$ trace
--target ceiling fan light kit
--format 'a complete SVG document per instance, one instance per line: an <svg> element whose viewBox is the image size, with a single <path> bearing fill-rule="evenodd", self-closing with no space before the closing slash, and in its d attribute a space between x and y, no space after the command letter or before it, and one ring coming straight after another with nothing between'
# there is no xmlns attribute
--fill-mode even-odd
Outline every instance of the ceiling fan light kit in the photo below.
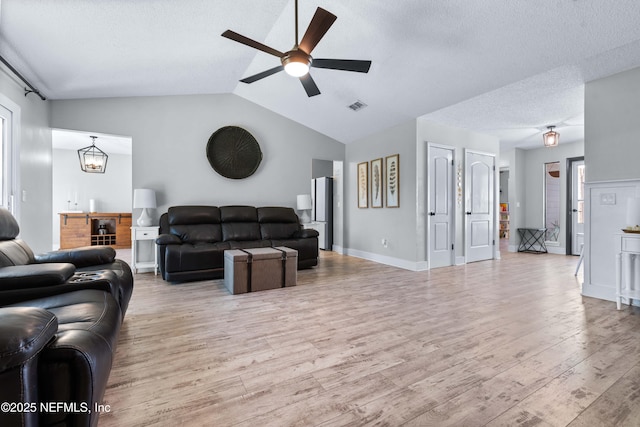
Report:
<svg viewBox="0 0 640 427"><path fill-rule="evenodd" d="M311 56L312 51L333 24L338 17L323 9L318 7L300 43L298 43L298 1L295 0L295 41L294 46L291 50L284 53L230 30L225 31L222 36L261 51L280 58L281 65L251 76L241 79L241 82L249 84L284 70L287 74L299 78L308 96L312 97L321 93L309 72L310 67L356 72L367 73L371 65L371 61L364 60L318 59L314 60Z"/></svg>
<svg viewBox="0 0 640 427"><path fill-rule="evenodd" d="M310 56L306 54L302 51L298 49L299 50L293 50L285 53L281 60L283 66L286 73L294 77L301 77L307 74L309 71L312 60Z"/></svg>
<svg viewBox="0 0 640 427"><path fill-rule="evenodd" d="M550 130L549 131L543 134L543 141L545 146L548 147L554 147L558 145L559 143L559 133L554 131L555 126L548 126L546 127Z"/></svg>

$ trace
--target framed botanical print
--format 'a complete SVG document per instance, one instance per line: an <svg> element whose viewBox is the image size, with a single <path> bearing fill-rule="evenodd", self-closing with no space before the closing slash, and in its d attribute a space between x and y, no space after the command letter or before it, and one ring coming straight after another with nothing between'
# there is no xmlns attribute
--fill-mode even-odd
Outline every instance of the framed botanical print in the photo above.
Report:
<svg viewBox="0 0 640 427"><path fill-rule="evenodd" d="M362 162L357 165L357 186L358 208L368 208L368 162Z"/></svg>
<svg viewBox="0 0 640 427"><path fill-rule="evenodd" d="M379 158L371 161L371 208L383 208L383 187L384 189L383 180L383 159Z"/></svg>
<svg viewBox="0 0 640 427"><path fill-rule="evenodd" d="M385 182L386 202L386 206L390 208L396 208L400 206L400 199L399 195L400 187L400 177L399 154L397 154L385 157Z"/></svg>

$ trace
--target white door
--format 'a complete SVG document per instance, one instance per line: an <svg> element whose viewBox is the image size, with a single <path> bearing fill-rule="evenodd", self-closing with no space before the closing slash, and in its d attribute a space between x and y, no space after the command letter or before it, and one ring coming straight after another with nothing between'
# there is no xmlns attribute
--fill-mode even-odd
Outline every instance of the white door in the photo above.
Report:
<svg viewBox="0 0 640 427"><path fill-rule="evenodd" d="M429 191L428 219L429 263L430 268L434 268L453 265L453 235L454 207L453 168L453 149L429 145L428 149Z"/></svg>
<svg viewBox="0 0 640 427"><path fill-rule="evenodd" d="M472 262L490 259L494 258L495 233L494 200L494 185L495 155L486 154L465 150L465 160L466 220L466 262Z"/></svg>
<svg viewBox="0 0 640 427"><path fill-rule="evenodd" d="M12 145L13 131L13 114L10 110L0 104L0 193L0 206L10 211L15 214L12 195L14 190Z"/></svg>
<svg viewBox="0 0 640 427"><path fill-rule="evenodd" d="M572 234L571 238L572 246L571 250L573 255L579 255L581 248L584 243L584 198L585 168L584 160L579 161L575 161L571 163L572 183L571 210L572 230Z"/></svg>

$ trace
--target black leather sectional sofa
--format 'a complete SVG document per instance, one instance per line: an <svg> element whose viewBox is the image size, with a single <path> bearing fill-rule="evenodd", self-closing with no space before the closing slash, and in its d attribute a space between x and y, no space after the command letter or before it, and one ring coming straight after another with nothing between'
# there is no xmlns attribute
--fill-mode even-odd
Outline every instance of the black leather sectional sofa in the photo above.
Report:
<svg viewBox="0 0 640 427"><path fill-rule="evenodd" d="M162 276L166 281L175 282L221 278L224 274L224 250L229 249L286 246L298 251L298 269L316 266L318 262L318 231L303 228L296 213L292 208L282 207L225 206L174 206L160 217L160 234L156 241L159 252L159 266Z"/></svg>
<svg viewBox="0 0 640 427"><path fill-rule="evenodd" d="M52 252L36 256L26 243L17 237L19 233L18 224L8 211L0 208L0 401L5 405L0 412L0 426L96 426L100 412L95 410L101 403L111 369L120 328L133 291L133 278L130 267L124 262L115 258L115 251L109 247L90 247Z"/></svg>

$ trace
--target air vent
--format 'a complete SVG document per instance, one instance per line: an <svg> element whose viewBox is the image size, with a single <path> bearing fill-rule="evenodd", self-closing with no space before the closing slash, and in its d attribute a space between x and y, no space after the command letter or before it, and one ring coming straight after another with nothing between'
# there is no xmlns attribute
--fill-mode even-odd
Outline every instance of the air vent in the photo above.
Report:
<svg viewBox="0 0 640 427"><path fill-rule="evenodd" d="M358 111L366 107L368 105L364 103L363 102L359 100L350 105L348 105L348 108L354 111Z"/></svg>

